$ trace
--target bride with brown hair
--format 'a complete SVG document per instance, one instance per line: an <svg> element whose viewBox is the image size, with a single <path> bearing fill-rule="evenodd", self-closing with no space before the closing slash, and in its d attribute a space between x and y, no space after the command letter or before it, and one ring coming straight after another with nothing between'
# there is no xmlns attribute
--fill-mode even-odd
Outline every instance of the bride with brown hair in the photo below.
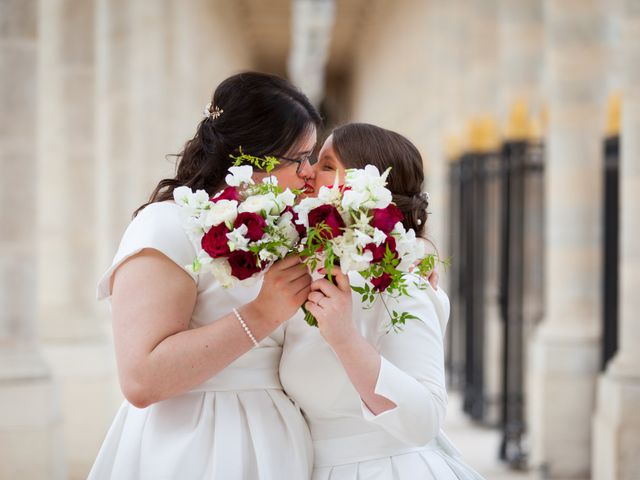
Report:
<svg viewBox="0 0 640 480"><path fill-rule="evenodd" d="M337 286L324 279L313 282L305 307L316 317L319 329L311 328L302 320L288 322L280 367L281 381L287 393L301 408L309 425L314 447L314 480L419 480L477 480L482 478L461 460L460 456L441 431L447 404L444 364L443 338L449 313L449 301L443 290L427 284L424 290L409 286L410 297L386 298L387 305L412 314L420 320L408 320L402 332L386 333L389 316L379 300L370 308L365 308L357 294L352 293L350 285L363 286L363 277L351 272L347 278L337 267L333 272ZM321 186L333 184L337 175L340 183L344 183L345 169L374 165L382 172L392 166L386 185L403 215L405 228L413 228L418 236L424 235L427 217L428 199L422 192L424 176L422 158L413 144L399 134L368 124L349 124L333 131L322 147L310 182L317 192Z"/></svg>

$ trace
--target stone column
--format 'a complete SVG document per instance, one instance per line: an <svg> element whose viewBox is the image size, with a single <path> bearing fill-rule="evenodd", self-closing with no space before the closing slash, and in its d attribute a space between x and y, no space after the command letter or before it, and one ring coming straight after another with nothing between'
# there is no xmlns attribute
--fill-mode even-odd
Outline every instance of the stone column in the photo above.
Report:
<svg viewBox="0 0 640 480"><path fill-rule="evenodd" d="M620 169L620 234L621 238L620 273L620 286L619 347L617 353L599 380L597 402L597 412L594 419L593 466L593 478L597 480L613 479L626 480L637 478L640 467L640 368L640 322L638 318L640 310L640 248L638 241L640 226L637 210L640 200L640 0L624 0L622 14L622 51L621 74L623 96Z"/></svg>
<svg viewBox="0 0 640 480"><path fill-rule="evenodd" d="M71 478L86 477L121 398L117 393L116 369L108 332L110 328L96 301L96 246L98 242L95 189L101 180L96 174L95 135L95 13L93 1L73 0L49 0L40 4L40 59L39 172L38 251L40 260L39 319L45 354L61 387L64 422L66 464Z"/></svg>
<svg viewBox="0 0 640 480"><path fill-rule="evenodd" d="M531 436L531 466L543 468L551 478L589 478L591 464L591 421L595 400L595 388L600 355L601 251L602 146L604 115L604 51L602 3L597 0L566 0L561 2L550 0L544 3L545 47L549 120L546 142L545 189L546 219L545 250L545 317L536 331L531 346L528 374L530 382L527 395L528 417Z"/></svg>
<svg viewBox="0 0 640 480"><path fill-rule="evenodd" d="M64 470L58 392L37 342L37 312L35 307L38 294L38 260L37 256L38 232L36 228L38 173L37 169L38 103L38 0L1 0L0 5L0 131L0 239L0 453L0 477L28 479L63 478Z"/></svg>

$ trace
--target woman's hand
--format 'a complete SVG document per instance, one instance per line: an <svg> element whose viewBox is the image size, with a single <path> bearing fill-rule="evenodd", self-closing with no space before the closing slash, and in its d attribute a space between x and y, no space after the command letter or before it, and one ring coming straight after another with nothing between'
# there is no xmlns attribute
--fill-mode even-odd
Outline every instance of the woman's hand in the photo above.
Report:
<svg viewBox="0 0 640 480"><path fill-rule="evenodd" d="M310 287L312 279L308 272L307 266L303 264L299 256L291 255L274 263L265 274L263 284L257 297L252 303L253 307L260 312L260 318L274 323L274 328L294 315L307 298L310 292Z"/></svg>
<svg viewBox="0 0 640 480"><path fill-rule="evenodd" d="M352 316L352 300L350 283L348 278L339 268L335 268L332 273L336 286L328 280L323 278L313 282L305 306L316 318L320 332L327 342L332 346L337 346L351 340L358 335Z"/></svg>

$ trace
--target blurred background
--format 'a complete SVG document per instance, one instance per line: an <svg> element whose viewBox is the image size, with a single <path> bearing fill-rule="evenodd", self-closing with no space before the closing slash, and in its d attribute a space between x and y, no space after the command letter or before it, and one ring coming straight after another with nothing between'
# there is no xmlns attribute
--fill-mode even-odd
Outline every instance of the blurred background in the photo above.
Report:
<svg viewBox="0 0 640 480"><path fill-rule="evenodd" d="M277 73L294 81L321 108L327 129L350 120L371 122L407 135L423 152L430 202L429 235L453 264L440 278L452 301L446 358L451 399L446 430L470 463L490 479L524 478L626 480L640 478L640 175L640 0L0 0L0 479L85 479L120 401L107 305L95 302L96 279L108 267L133 210L144 202L159 179L173 174L172 157L192 135L215 86L228 75L248 69Z"/></svg>

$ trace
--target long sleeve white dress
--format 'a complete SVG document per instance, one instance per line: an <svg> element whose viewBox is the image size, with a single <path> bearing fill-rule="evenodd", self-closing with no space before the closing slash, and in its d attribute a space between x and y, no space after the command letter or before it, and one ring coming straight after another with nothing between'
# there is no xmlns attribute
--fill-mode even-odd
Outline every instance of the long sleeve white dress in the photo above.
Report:
<svg viewBox="0 0 640 480"><path fill-rule="evenodd" d="M353 293L353 316L359 331L381 354L381 367L374 391L392 401L398 406L375 416L361 400L337 357L316 328L310 327L301 319L295 317L287 322L280 374L285 391L301 408L310 427L315 458L312 480L410 480L419 479L450 480L454 479L477 480L482 478L462 461L458 453L441 431L447 404L444 367L443 336L449 313L449 301L442 289L435 290L428 286L426 290L410 287L411 297L385 298L389 309L410 312L420 320L408 320L403 331L386 333L389 317L379 298L371 309L364 309L358 294ZM364 281L358 274L350 274L351 285L362 285Z"/></svg>

